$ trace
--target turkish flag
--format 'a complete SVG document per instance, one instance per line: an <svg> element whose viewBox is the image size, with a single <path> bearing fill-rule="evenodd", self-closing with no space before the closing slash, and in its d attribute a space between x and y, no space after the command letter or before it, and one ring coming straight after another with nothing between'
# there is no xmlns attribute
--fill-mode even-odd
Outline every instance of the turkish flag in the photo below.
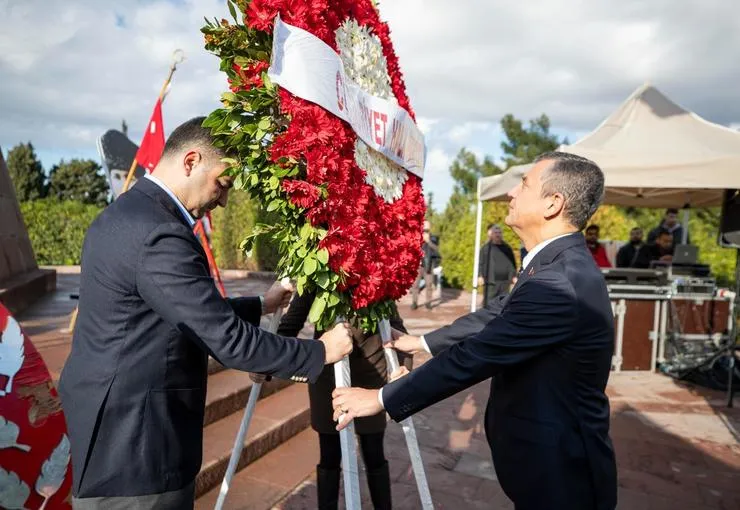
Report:
<svg viewBox="0 0 740 510"><path fill-rule="evenodd" d="M158 99L139 148L136 154L137 163L150 172L155 168L162 154L164 148L165 142L162 118L161 99Z"/></svg>

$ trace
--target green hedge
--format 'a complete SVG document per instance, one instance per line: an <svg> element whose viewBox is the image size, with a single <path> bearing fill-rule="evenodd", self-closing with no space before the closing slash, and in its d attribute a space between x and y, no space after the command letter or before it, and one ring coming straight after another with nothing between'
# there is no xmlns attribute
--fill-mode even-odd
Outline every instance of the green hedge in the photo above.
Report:
<svg viewBox="0 0 740 510"><path fill-rule="evenodd" d="M473 244L475 233L475 213L474 204L470 203L468 207L460 207L452 214L437 214L433 219L432 231L441 235L440 248L446 285L456 288L472 289ZM717 242L720 209L708 209L692 210L689 225L689 231L692 243L699 248L699 261L710 265L713 274L719 285L734 287L735 250L720 247ZM640 210L611 206L602 206L596 213L590 222L600 225L601 239L628 240L630 229L636 226L642 227L646 239L649 231L659 223L664 210ZM504 203L489 202L484 204L482 231L490 222L502 225L505 241L510 244L518 261L520 243L518 238L511 229L505 226L504 219L508 211L508 205ZM486 232L481 233L481 242L485 242Z"/></svg>
<svg viewBox="0 0 740 510"><path fill-rule="evenodd" d="M95 205L90 205L71 200L59 201L53 198L22 202L20 206L23 217L38 264L43 265L76 265L80 263L82 246L85 234L90 225L103 208Z"/></svg>
<svg viewBox="0 0 740 510"><path fill-rule="evenodd" d="M269 223L273 221L267 214L262 212L256 203L250 199L246 192L235 190L230 193L226 208L219 208L213 211L212 216L213 223L212 246L217 265L222 269L274 270L278 257L276 248L270 241L263 239L258 240L251 258L247 257L239 248L241 241L253 230L255 225L259 223Z"/></svg>

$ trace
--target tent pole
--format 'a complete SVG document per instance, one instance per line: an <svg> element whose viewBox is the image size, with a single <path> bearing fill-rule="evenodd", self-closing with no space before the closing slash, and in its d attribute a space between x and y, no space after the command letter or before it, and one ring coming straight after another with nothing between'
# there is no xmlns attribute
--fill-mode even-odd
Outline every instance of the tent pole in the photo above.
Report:
<svg viewBox="0 0 740 510"><path fill-rule="evenodd" d="M482 218L482 210L483 206L480 197L481 180L479 177L477 188L477 205L476 226L474 240L474 261L472 285L473 287L472 293L471 308L470 307L471 312L475 312L477 307L477 299L478 273L480 249L480 237Z"/></svg>
<svg viewBox="0 0 740 510"><path fill-rule="evenodd" d="M683 212L682 235L681 244L687 244L688 238L689 222L690 210L690 206L688 203L684 205Z"/></svg>

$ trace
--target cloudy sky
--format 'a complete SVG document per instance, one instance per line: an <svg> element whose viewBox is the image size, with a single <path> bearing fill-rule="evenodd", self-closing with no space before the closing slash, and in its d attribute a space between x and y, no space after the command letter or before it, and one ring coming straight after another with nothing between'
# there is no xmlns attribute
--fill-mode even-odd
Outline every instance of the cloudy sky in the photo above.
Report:
<svg viewBox="0 0 740 510"><path fill-rule="evenodd" d="M574 140L592 129L637 87L648 80L681 105L711 121L740 127L740 1L731 0L529 0L520 3L509 0L385 0L380 3L381 16L389 23L414 108L427 137L428 155L425 188L434 193L437 207L445 203L453 187L446 168L463 145L482 155L500 156L499 119L507 112L525 120L547 112L557 133ZM200 29L204 17L223 17L226 13L224 0L0 0L0 144L4 152L18 142L31 140L47 169L62 158L83 157L98 159L94 140L107 129L120 127L121 119L127 119L130 137L138 143L175 48L183 48L188 59L178 70L164 107L165 127L169 130L188 118L214 110L225 84L216 59L203 50Z"/></svg>

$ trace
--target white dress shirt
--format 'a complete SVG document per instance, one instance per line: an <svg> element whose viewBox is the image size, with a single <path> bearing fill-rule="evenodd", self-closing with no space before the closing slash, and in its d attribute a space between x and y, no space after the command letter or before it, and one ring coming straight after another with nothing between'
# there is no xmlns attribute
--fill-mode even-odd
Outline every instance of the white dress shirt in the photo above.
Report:
<svg viewBox="0 0 740 510"><path fill-rule="evenodd" d="M150 173L147 173L144 177L152 182L161 188L173 200L180 210L188 223L192 227L194 227L196 221L190 212L186 209L184 205L172 191L160 180L154 176Z"/></svg>
<svg viewBox="0 0 740 510"><path fill-rule="evenodd" d="M554 241L561 238L572 234L572 232L553 237L545 240L539 243L531 250L527 253L522 262L522 272L527 268L536 255L544 249L548 245ZM420 337L421 345L426 352L431 354L431 351L423 335ZM382 397L383 388L379 389L378 399L380 404L385 408Z"/></svg>

